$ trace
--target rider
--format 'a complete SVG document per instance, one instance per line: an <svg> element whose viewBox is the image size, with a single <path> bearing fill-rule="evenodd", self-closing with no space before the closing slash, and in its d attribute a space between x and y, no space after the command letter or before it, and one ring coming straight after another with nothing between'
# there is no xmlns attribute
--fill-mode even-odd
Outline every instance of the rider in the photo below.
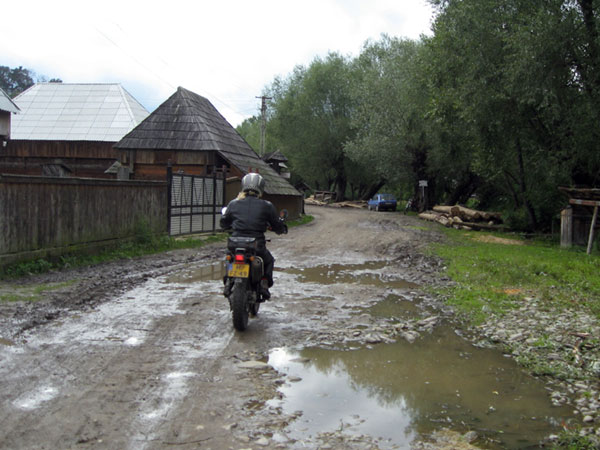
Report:
<svg viewBox="0 0 600 450"><path fill-rule="evenodd" d="M232 237L255 237L258 241L257 255L263 258L265 277L261 282L261 291L263 298L270 299L269 289L273 284L273 270L275 260L266 247L265 230L270 229L278 234L287 233L287 225L280 219L274 206L271 202L261 199L264 190L265 182L262 176L257 173L249 173L242 178L242 189L237 198L230 202L219 223L222 229L233 229ZM227 285L224 292L227 296Z"/></svg>

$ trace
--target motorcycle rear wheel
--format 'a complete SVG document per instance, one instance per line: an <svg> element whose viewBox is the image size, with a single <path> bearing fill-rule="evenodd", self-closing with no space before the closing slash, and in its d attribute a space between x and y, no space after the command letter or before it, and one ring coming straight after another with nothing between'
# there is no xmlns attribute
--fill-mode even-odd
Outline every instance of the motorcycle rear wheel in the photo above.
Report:
<svg viewBox="0 0 600 450"><path fill-rule="evenodd" d="M249 317L248 304L246 298L246 287L245 283L235 283L232 290L231 295L232 319L234 328L239 331L245 331L248 324L248 315Z"/></svg>

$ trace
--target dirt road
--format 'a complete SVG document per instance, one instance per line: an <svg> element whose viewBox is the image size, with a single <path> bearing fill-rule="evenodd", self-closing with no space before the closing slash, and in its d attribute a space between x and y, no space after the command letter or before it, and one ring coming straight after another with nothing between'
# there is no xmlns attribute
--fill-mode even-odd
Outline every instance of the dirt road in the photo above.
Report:
<svg viewBox="0 0 600 450"><path fill-rule="evenodd" d="M392 290L402 291L407 296L422 296L418 286L437 280L438 263L420 253L421 246L440 238L433 227L401 214L314 207L307 211L316 218L311 224L291 229L288 235L272 237L270 247L277 261L272 300L263 306L244 334L233 331L228 306L220 293L220 245L44 275L0 286L2 292L60 282L33 305L19 302L0 304L0 448L119 448L123 449L194 448L332 448L332 444L310 435L303 442L285 436L299 414L287 414L266 402L279 396L278 387L289 380L265 363L270 350L280 347L331 346L349 339L373 340L372 333L348 332L359 319L363 330L376 325L379 319L360 313ZM376 437L364 436L358 441L344 442L345 437L335 436L340 447L368 448ZM355 283L357 278L366 274L375 282Z"/></svg>

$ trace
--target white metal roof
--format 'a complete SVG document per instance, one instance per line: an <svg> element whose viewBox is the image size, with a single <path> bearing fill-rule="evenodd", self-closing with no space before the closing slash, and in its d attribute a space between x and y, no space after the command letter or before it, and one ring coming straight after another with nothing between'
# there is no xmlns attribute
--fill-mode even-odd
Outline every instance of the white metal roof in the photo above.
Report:
<svg viewBox="0 0 600 450"><path fill-rule="evenodd" d="M21 109L21 114L13 116L11 136L12 140L53 140L117 142L149 115L148 111L119 84L82 84L60 83L38 83L16 97L13 102Z"/></svg>
<svg viewBox="0 0 600 450"><path fill-rule="evenodd" d="M18 107L16 105L4 91L0 87L0 110L12 113L19 113L20 111Z"/></svg>

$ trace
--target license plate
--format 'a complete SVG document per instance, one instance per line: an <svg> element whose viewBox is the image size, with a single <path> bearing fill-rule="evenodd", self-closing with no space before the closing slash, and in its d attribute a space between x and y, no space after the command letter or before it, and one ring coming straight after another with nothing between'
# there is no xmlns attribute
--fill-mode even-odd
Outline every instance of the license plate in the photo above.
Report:
<svg viewBox="0 0 600 450"><path fill-rule="evenodd" d="M249 276L249 271L250 267L249 264L231 264L228 269L228 277L248 278Z"/></svg>

